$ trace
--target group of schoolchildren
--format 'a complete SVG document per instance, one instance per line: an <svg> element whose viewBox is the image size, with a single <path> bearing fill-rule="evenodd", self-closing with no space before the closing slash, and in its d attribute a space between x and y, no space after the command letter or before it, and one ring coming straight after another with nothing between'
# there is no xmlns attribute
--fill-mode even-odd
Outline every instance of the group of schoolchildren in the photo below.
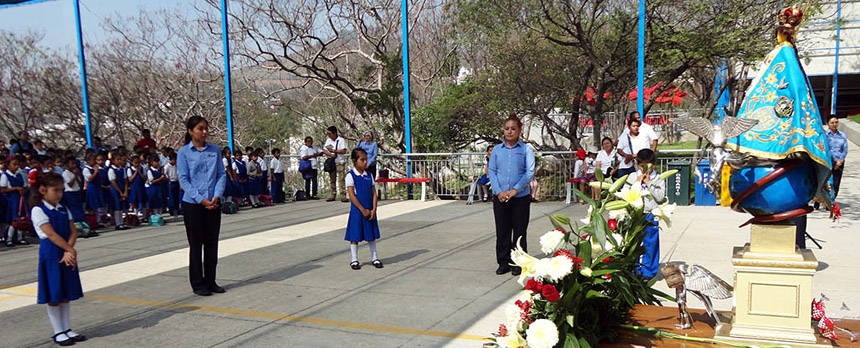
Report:
<svg viewBox="0 0 860 348"><path fill-rule="evenodd" d="M40 154L23 153L0 160L0 196L0 221L2 228L0 239L8 246L27 243L22 232L31 229L28 223L22 223L30 220L28 199L30 188L36 181L37 176L44 173L55 173L62 176L64 192L61 203L69 210L74 222L78 223L86 237L98 235L93 229L111 224L118 230L130 229L128 224L139 221L140 215L149 220L168 210L175 218L179 213L180 191L176 166L176 154L169 148L164 148L161 157L156 153L132 153L122 148L118 148L109 152L96 153L94 149L88 149L82 162L69 152L59 152Z"/></svg>
<svg viewBox="0 0 860 348"><path fill-rule="evenodd" d="M283 188L285 167L280 158L281 152L279 148L275 148L271 151L272 157L271 161L265 158L265 153L262 148L246 147L245 152L238 148L232 153L229 147L222 148L222 161L228 178L224 193L224 201L235 203L237 207L248 206L255 208L286 202Z"/></svg>

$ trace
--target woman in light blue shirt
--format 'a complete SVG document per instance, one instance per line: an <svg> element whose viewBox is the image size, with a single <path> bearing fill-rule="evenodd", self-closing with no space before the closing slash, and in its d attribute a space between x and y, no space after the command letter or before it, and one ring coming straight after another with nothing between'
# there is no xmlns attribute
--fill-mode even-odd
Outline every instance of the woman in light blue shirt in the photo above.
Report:
<svg viewBox="0 0 860 348"><path fill-rule="evenodd" d="M209 296L213 293L224 293L224 289L216 284L216 272L218 243L220 231L221 209L221 198L224 192L226 181L225 169L221 162L220 149L207 141L209 130L208 122L201 116L193 116L186 121L186 145L179 149L177 156L177 171L180 185L184 192L182 200L186 233L190 249L189 273L191 285L194 293L201 296Z"/></svg>
<svg viewBox="0 0 860 348"><path fill-rule="evenodd" d="M493 203L496 231L496 251L498 267L496 274L501 275L510 271L515 276L519 275L522 270L518 267L510 268L511 261L510 254L518 240L523 251L527 251L527 231L530 214L530 207L531 201L529 183L534 173L535 165L535 159L533 149L519 140L522 130L522 124L518 117L512 114L505 122L504 131L504 142L493 149L488 165L488 174L493 192Z"/></svg>
<svg viewBox="0 0 860 348"><path fill-rule="evenodd" d="M364 140L358 143L356 147L364 149L367 154L367 161L368 165L367 169L375 178L377 173L377 165L378 145L374 141L373 135L370 132L364 135Z"/></svg>

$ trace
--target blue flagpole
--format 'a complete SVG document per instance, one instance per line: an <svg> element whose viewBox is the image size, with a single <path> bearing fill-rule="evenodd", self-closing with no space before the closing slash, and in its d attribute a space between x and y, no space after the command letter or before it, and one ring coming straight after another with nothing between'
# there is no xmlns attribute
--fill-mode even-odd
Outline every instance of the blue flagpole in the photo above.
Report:
<svg viewBox="0 0 860 348"><path fill-rule="evenodd" d="M403 85L404 89L404 116L405 128L404 132L405 142L405 150L407 154L406 160L407 168L407 177L412 179L412 168L411 159L408 154L412 154L411 138L410 89L409 91L410 84L409 79L410 71L409 67L408 44L408 0L401 0L402 42ZM408 199L412 199L412 191L413 185L409 182L407 195Z"/></svg>
<svg viewBox="0 0 860 348"><path fill-rule="evenodd" d="M645 93L644 88L644 71L645 49L645 0L639 0L639 10L638 33L638 51L637 74L637 110L640 116L640 119L644 119L644 97Z"/></svg>
<svg viewBox="0 0 860 348"><path fill-rule="evenodd" d="M226 109L226 116L228 136L228 145L232 153L234 149L234 138L233 131L231 85L229 43L228 21L227 10L227 0L221 0L222 24L223 53L224 57L224 73L225 87Z"/></svg>
<svg viewBox="0 0 860 348"><path fill-rule="evenodd" d="M82 102L85 121L85 135L87 143L87 148L92 147L92 137L88 96L87 78L84 47L83 44L81 22L79 0L73 0L76 20L77 39L79 60L81 75Z"/></svg>
<svg viewBox="0 0 860 348"><path fill-rule="evenodd" d="M837 105L838 89L839 60L840 46L840 37L841 25L838 23L841 19L841 10L842 0L837 0L837 18L836 35L835 60L833 78L832 98L830 114L836 116ZM828 115L825 119L825 122L829 117Z"/></svg>

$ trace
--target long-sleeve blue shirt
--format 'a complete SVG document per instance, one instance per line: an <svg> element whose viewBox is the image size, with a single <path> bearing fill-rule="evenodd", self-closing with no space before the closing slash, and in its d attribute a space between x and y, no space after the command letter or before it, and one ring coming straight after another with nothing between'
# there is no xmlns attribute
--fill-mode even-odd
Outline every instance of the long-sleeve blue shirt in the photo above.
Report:
<svg viewBox="0 0 860 348"><path fill-rule="evenodd" d="M206 142L202 150L193 146L193 142L180 148L177 154L177 171L180 185L184 192L183 201L188 203L199 204L205 199L210 199L223 196L226 182L226 172L221 160L220 149L212 144Z"/></svg>
<svg viewBox="0 0 860 348"><path fill-rule="evenodd" d="M847 142L847 138L844 132L838 130L834 133L828 129L825 134L828 141L829 148L831 152L831 158L833 161L840 160L844 160L847 156L848 146Z"/></svg>
<svg viewBox="0 0 860 348"><path fill-rule="evenodd" d="M367 161L368 165L372 165L372 164L376 163L376 159L378 154L378 145L374 142L361 142L356 146L363 149L367 152Z"/></svg>
<svg viewBox="0 0 860 348"><path fill-rule="evenodd" d="M530 194L529 183L533 176L535 168L535 161L534 152L530 146L518 141L515 146L511 147L504 143L495 146L491 155L488 166L489 176L494 194L497 195L512 188L517 191L516 197L522 197Z"/></svg>

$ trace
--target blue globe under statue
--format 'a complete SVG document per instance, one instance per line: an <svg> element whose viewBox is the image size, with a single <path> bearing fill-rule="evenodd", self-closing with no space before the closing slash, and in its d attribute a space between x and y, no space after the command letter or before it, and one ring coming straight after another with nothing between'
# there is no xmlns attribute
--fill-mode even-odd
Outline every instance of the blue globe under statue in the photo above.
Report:
<svg viewBox="0 0 860 348"><path fill-rule="evenodd" d="M739 208L755 216L777 214L796 209L807 207L809 202L815 195L818 183L816 172L814 166L805 164L787 172L764 185L741 201L737 203ZM729 189L732 197L736 197L752 184L776 170L780 166L763 166L749 167L732 171L729 182Z"/></svg>

